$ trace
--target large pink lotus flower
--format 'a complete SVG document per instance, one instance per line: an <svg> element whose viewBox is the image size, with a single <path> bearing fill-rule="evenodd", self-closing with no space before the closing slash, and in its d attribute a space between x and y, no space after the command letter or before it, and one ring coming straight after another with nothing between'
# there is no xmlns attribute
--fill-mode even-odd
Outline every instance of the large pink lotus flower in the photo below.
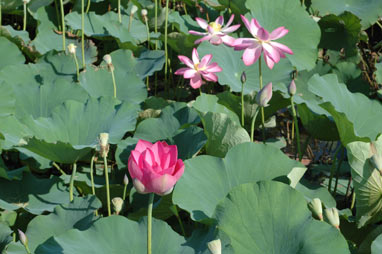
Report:
<svg viewBox="0 0 382 254"><path fill-rule="evenodd" d="M128 160L128 169L131 177L132 177L134 186L139 193L155 193L159 195L166 195L171 192L175 184L180 178L184 171L184 164L182 160L177 158L178 154L177 147L174 145L169 145L163 141L159 141L154 144L144 140L139 140L134 150L132 151Z"/></svg>
<svg viewBox="0 0 382 254"><path fill-rule="evenodd" d="M219 16L215 21L208 24L206 20L199 18L195 18L200 27L207 32L199 32L191 30L189 32L190 34L203 36L202 38L195 41L195 44L199 44L203 41L208 40L211 44L218 45L223 43L229 46L233 46L236 39L228 35L228 34L233 32L237 30L240 26L240 24L230 26L235 16L232 14L227 24L223 28L224 20L223 16Z"/></svg>
<svg viewBox="0 0 382 254"><path fill-rule="evenodd" d="M201 61L199 60L199 56L195 47L192 52L192 62L188 57L180 55L178 56L179 60L189 67L181 68L174 73L177 75L183 75L185 79L190 79L190 84L192 88L196 89L200 87L203 83L202 76L206 81L218 82L218 77L214 73L222 71L222 69L216 62L209 64L212 58L212 54L208 54L203 57Z"/></svg>
<svg viewBox="0 0 382 254"><path fill-rule="evenodd" d="M286 35L290 31L284 27L279 27L274 30L270 33L259 24L257 20L253 18L250 23L242 14L241 16L242 20L248 30L254 38L244 38L236 39L234 45L234 50L245 50L243 54L243 60L244 64L248 66L251 65L258 60L260 56L262 51L264 51L264 59L268 67L272 69L275 63L279 62L281 58L285 58L285 53L293 54L292 50L286 46L280 43L273 41L282 37Z"/></svg>

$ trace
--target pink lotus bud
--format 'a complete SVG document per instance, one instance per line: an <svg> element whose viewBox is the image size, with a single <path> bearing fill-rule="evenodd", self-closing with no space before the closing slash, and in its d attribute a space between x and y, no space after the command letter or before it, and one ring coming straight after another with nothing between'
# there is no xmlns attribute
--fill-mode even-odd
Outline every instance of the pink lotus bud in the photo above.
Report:
<svg viewBox="0 0 382 254"><path fill-rule="evenodd" d="M241 76L241 82L242 84L246 83L246 78L247 80L246 76L246 72L244 70Z"/></svg>
<svg viewBox="0 0 382 254"><path fill-rule="evenodd" d="M18 232L19 238L21 242L24 246L28 246L28 239L26 235L25 236L24 232L19 229L18 228Z"/></svg>
<svg viewBox="0 0 382 254"><path fill-rule="evenodd" d="M330 224L338 229L339 229L340 223L340 221L338 211L336 208L328 208L324 210L325 220Z"/></svg>
<svg viewBox="0 0 382 254"><path fill-rule="evenodd" d="M221 240L219 239L215 240L214 240L207 243L208 248L212 254L220 254L222 253Z"/></svg>
<svg viewBox="0 0 382 254"><path fill-rule="evenodd" d="M135 148L131 153L128 162L128 168L130 175L133 180L134 187L136 188L139 193L155 193L159 195L165 195L171 192L174 186L184 172L184 164L182 160L178 158L178 153L176 145L169 145L163 141L159 141L154 144L144 140L139 140Z"/></svg>
<svg viewBox="0 0 382 254"><path fill-rule="evenodd" d="M294 96L296 93L296 85L294 80L292 80L288 88L288 92L290 96Z"/></svg>
<svg viewBox="0 0 382 254"><path fill-rule="evenodd" d="M269 106L268 102L271 100L272 96L272 83L269 83L259 91L256 97L256 101L259 106L261 107L265 107Z"/></svg>
<svg viewBox="0 0 382 254"><path fill-rule="evenodd" d="M128 185L129 181L129 180L126 174L125 173L123 181L124 185Z"/></svg>

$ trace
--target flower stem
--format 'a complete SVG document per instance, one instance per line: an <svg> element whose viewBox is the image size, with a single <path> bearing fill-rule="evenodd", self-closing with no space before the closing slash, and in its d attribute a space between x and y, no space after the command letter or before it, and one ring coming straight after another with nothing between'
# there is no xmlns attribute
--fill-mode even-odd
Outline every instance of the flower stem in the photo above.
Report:
<svg viewBox="0 0 382 254"><path fill-rule="evenodd" d="M58 30L61 31L60 17L58 9L58 6L57 1L59 0L55 0L55 4L54 2L56 14L57 20Z"/></svg>
<svg viewBox="0 0 382 254"><path fill-rule="evenodd" d="M121 12L121 7L120 9L121 2L122 1L118 0L118 15L119 23L122 23Z"/></svg>
<svg viewBox="0 0 382 254"><path fill-rule="evenodd" d="M31 252L28 245L25 245L25 249L27 254L31 254Z"/></svg>
<svg viewBox="0 0 382 254"><path fill-rule="evenodd" d="M148 24L148 18L146 17L144 17L146 28L147 36L148 46L148 50L150 47L150 32Z"/></svg>
<svg viewBox="0 0 382 254"><path fill-rule="evenodd" d="M60 0L61 17L62 35L63 51L66 51L66 47L65 38L66 31L64 17L64 11L63 0Z"/></svg>
<svg viewBox="0 0 382 254"><path fill-rule="evenodd" d="M263 142L265 145L265 120L264 111L264 107L261 107L261 112L262 128L262 132ZM261 58L260 56L258 63L259 61L259 81L260 91L263 87L263 86L262 69Z"/></svg>
<svg viewBox="0 0 382 254"><path fill-rule="evenodd" d="M127 184L125 184L124 187L123 196L123 200L127 199L126 198L127 190Z"/></svg>
<svg viewBox="0 0 382 254"><path fill-rule="evenodd" d="M168 23L169 5L169 0L166 0L165 24L165 37L164 41L165 53L165 68L164 72L165 78L165 85L167 91L168 86L167 82L167 78L168 62L168 48L167 44L168 30Z"/></svg>
<svg viewBox="0 0 382 254"><path fill-rule="evenodd" d="M131 24L132 24L133 16L135 14L130 13L128 27L128 32L130 32Z"/></svg>
<svg viewBox="0 0 382 254"><path fill-rule="evenodd" d="M91 159L90 166L90 172L91 182L92 194L95 196L96 195L95 190L94 179L94 175L93 171L94 169L94 165L95 155L93 155ZM96 209L95 214L97 216L98 216L98 212Z"/></svg>
<svg viewBox="0 0 382 254"><path fill-rule="evenodd" d="M149 195L148 208L148 213L147 230L147 254L151 254L152 253L151 249L152 229L152 212L154 197L154 193L150 193Z"/></svg>
<svg viewBox="0 0 382 254"><path fill-rule="evenodd" d="M84 70L86 68L85 57L85 50L84 43L85 45L84 32L84 23L85 17L84 4L84 0L81 0L81 42L82 60L82 65Z"/></svg>
<svg viewBox="0 0 382 254"><path fill-rule="evenodd" d="M255 113L255 114L252 120L251 125L251 142L255 141L254 140L254 131L255 121L259 111L259 107L257 107Z"/></svg>
<svg viewBox="0 0 382 254"><path fill-rule="evenodd" d="M335 195L337 191L337 187L339 178L340 170L344 157L344 148L341 144L341 149L340 156L341 156L338 163L336 173L336 178L334 188L332 195Z"/></svg>
<svg viewBox="0 0 382 254"><path fill-rule="evenodd" d="M294 120L295 127L296 133L296 141L298 157L301 162L302 156L300 144L300 139L298 123L296 112L294 104L294 100L292 95L290 98L292 113Z"/></svg>
<svg viewBox="0 0 382 254"><path fill-rule="evenodd" d="M70 202L72 202L74 198L73 195L74 184L74 180L77 168L77 167L76 163L73 163L73 167L72 174L70 180L69 190Z"/></svg>
<svg viewBox="0 0 382 254"><path fill-rule="evenodd" d="M54 161L52 164L62 175L66 175L66 173L58 166L60 165L57 165Z"/></svg>
<svg viewBox="0 0 382 254"><path fill-rule="evenodd" d="M114 98L117 98L117 91L115 77L114 72L114 68L112 68L114 67L110 68L112 78L113 86L113 92Z"/></svg>
<svg viewBox="0 0 382 254"><path fill-rule="evenodd" d="M328 186L328 191L331 192L332 181L334 174L334 173L336 166L337 156L342 147L342 145L339 147L338 147L334 155L334 158L332 159L332 163L330 175Z"/></svg>
<svg viewBox="0 0 382 254"><path fill-rule="evenodd" d="M242 84L241 93L241 124L243 128L245 123L244 120L244 83L245 85L244 81Z"/></svg>
<svg viewBox="0 0 382 254"><path fill-rule="evenodd" d="M23 18L23 31L27 30L26 29L27 21L27 4L25 1L23 4L24 17Z"/></svg>
<svg viewBox="0 0 382 254"><path fill-rule="evenodd" d="M103 156L104 164L104 169L106 185L106 194L107 202L108 216L111 216L111 212L110 199L110 190L108 174L108 173L107 156Z"/></svg>
<svg viewBox="0 0 382 254"><path fill-rule="evenodd" d="M154 10L155 12L155 19L154 30L156 34L158 31L158 17L157 13L158 9L158 0L154 0L155 4L154 2L155 6ZM158 47L158 42L159 41L155 40L155 48L157 51Z"/></svg>
<svg viewBox="0 0 382 254"><path fill-rule="evenodd" d="M77 58L76 53L74 53L73 56L75 62L76 68L77 82L79 82L79 66Z"/></svg>
<svg viewBox="0 0 382 254"><path fill-rule="evenodd" d="M91 2L91 0L88 0L87 5L87 7L85 13L88 13L90 8Z"/></svg>

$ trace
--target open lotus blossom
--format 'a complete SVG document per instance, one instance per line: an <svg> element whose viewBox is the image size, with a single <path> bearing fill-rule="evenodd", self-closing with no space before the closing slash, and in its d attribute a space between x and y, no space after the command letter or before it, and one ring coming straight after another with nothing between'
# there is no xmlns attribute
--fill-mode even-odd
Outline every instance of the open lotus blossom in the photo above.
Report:
<svg viewBox="0 0 382 254"><path fill-rule="evenodd" d="M253 18L250 23L242 14L241 16L242 20L248 30L254 38L244 38L236 39L234 45L233 44L235 50L245 50L243 54L243 60L244 64L248 66L251 65L258 60L260 56L262 51L264 51L264 59L268 67L272 69L275 63L279 62L281 58L285 58L285 53L289 54L293 54L292 50L288 47L280 43L273 41L286 35L290 31L284 27L279 27L274 30L270 33L259 24L257 20Z"/></svg>
<svg viewBox="0 0 382 254"><path fill-rule="evenodd" d="M191 30L189 32L190 34L203 36L202 38L195 41L195 44L199 44L203 41L208 40L211 44L218 45L223 43L229 46L233 46L236 39L228 35L228 34L233 32L237 30L240 26L240 24L230 26L234 19L234 15L231 15L230 19L223 28L224 20L223 16L219 16L215 21L208 24L206 20L199 18L195 18L200 27L207 32L199 32Z"/></svg>
<svg viewBox="0 0 382 254"><path fill-rule="evenodd" d="M154 144L144 140L139 140L134 150L132 151L128 161L128 169L133 182L134 186L139 193L155 193L159 195L165 195L171 192L175 184L183 174L185 165L182 160L178 158L178 153L176 145L169 145L163 141L159 141Z"/></svg>
<svg viewBox="0 0 382 254"><path fill-rule="evenodd" d="M196 89L200 87L203 83L203 78L208 81L217 82L219 77L214 73L222 71L222 69L216 62L209 64L212 58L212 54L208 54L203 57L200 62L198 53L195 47L192 52L192 62L188 57L180 55L178 56L179 60L189 67L181 68L174 73L177 75L183 75L185 79L190 79L190 84L192 88Z"/></svg>

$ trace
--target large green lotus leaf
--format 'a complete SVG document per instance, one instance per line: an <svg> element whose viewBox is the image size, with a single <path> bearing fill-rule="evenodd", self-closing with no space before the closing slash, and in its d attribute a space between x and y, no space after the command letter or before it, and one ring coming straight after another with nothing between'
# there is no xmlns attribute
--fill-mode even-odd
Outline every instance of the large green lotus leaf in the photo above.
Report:
<svg viewBox="0 0 382 254"><path fill-rule="evenodd" d="M218 113L208 112L202 116L202 121L204 128L204 130L208 140L206 146L206 150L207 154L212 155L218 157L224 157L230 148L234 147L235 145L251 141L250 137L247 131L238 123L232 120L229 115L222 113Z"/></svg>
<svg viewBox="0 0 382 254"><path fill-rule="evenodd" d="M382 84L382 62L378 63L375 64L376 70L375 74L376 78L376 81L380 84Z"/></svg>
<svg viewBox="0 0 382 254"><path fill-rule="evenodd" d="M145 85L135 69L137 64L138 64L131 51L127 50L117 50L110 54L115 68L114 71L117 90L117 99L131 103L139 104L147 98L147 91ZM91 67L80 74L80 84L92 97L109 96L113 96L114 90L111 73L106 68L95 68Z"/></svg>
<svg viewBox="0 0 382 254"><path fill-rule="evenodd" d="M7 83L0 81L0 92L1 90L0 97L0 117L3 117L9 115L14 114L16 109L16 101L14 93L12 89L12 86Z"/></svg>
<svg viewBox="0 0 382 254"><path fill-rule="evenodd" d="M189 15L180 15L179 12L178 12L174 11L176 12L171 12L168 17L168 22L174 24L174 25L178 30L179 31L185 34L188 34L189 30L197 30L195 31L201 30L201 29L197 22Z"/></svg>
<svg viewBox="0 0 382 254"><path fill-rule="evenodd" d="M28 171L28 169L27 167L23 167L16 169L9 170L7 166L5 164L2 158L0 158L0 178L3 178L9 180L20 180L22 179L22 175L24 171Z"/></svg>
<svg viewBox="0 0 382 254"><path fill-rule="evenodd" d="M30 117L23 118L23 121L32 131L34 138L28 140L27 144L23 147L51 160L62 163L73 163L88 153L90 149L96 147L98 135L104 132L109 133L109 143L115 144L121 140L126 132L134 130L139 106L126 102L122 103L111 97L102 97L99 99L91 98L85 103L69 100L54 109L52 113L51 117L34 119Z"/></svg>
<svg viewBox="0 0 382 254"><path fill-rule="evenodd" d="M20 47L24 47L27 46L30 41L29 35L27 31L17 30L16 30L10 25L8 25L4 26L4 25L0 27L0 32L1 36L5 37Z"/></svg>
<svg viewBox="0 0 382 254"><path fill-rule="evenodd" d="M382 126L382 106L378 101L372 100L360 93L351 93L347 88L345 84L339 83L336 74L328 74L323 77L315 76L321 82L311 83L308 85L311 92L321 97L323 102L320 106L332 115L337 126L342 143L345 145L352 141L361 140L367 141L376 139L380 132L378 125Z"/></svg>
<svg viewBox="0 0 382 254"><path fill-rule="evenodd" d="M39 247L50 238L61 234L73 228L81 230L89 229L95 218L94 211L101 207L101 202L94 196L87 196L83 198L79 197L75 197L72 203L57 206L54 210L54 212L48 215L41 215L34 218L28 225L27 231L25 232L28 238L29 247L32 253L34 253L38 247L40 252L41 251ZM25 248L20 244L12 243L7 248L7 254L25 254Z"/></svg>
<svg viewBox="0 0 382 254"><path fill-rule="evenodd" d="M324 203L325 207L336 207L336 201L330 193L327 188L324 187L319 184L312 183L307 180L303 178L296 186L295 189L304 195L305 199L309 202L315 198L318 198Z"/></svg>
<svg viewBox="0 0 382 254"><path fill-rule="evenodd" d="M370 223L382 221L382 177L378 170L374 166L370 159L372 155L370 143L357 141L348 144L347 147L349 161L351 168L351 172L356 195L356 217L358 221L358 226L361 227ZM382 152L382 138L379 138L374 144L379 154Z"/></svg>
<svg viewBox="0 0 382 254"><path fill-rule="evenodd" d="M382 234L376 238L373 242L371 246L371 254L377 254L382 252Z"/></svg>
<svg viewBox="0 0 382 254"><path fill-rule="evenodd" d="M4 222L0 222L0 252L2 253L7 244L11 242L12 240L12 239L11 235L12 231Z"/></svg>
<svg viewBox="0 0 382 254"><path fill-rule="evenodd" d="M15 210L22 208L33 214L40 214L46 211L52 212L57 205L67 203L69 202L69 194L62 181L56 177L52 177L49 179L40 179L28 173L24 173L22 180L18 181L11 181L0 178L0 184L2 187L0 190L0 207L5 210Z"/></svg>
<svg viewBox="0 0 382 254"><path fill-rule="evenodd" d="M333 69L332 72L336 74L340 83L344 83L346 84L348 89L353 93L359 92L364 94L368 96L370 92L370 86L368 82L363 78L363 74L361 69L358 66L358 65L352 62L346 62L342 61L337 63Z"/></svg>
<svg viewBox="0 0 382 254"><path fill-rule="evenodd" d="M248 12L248 10L245 6L245 4L246 0L233 0L235 1L229 0L217 0L220 1L218 2L229 8L235 13L240 14Z"/></svg>
<svg viewBox="0 0 382 254"><path fill-rule="evenodd" d="M305 167L300 163L290 159L277 148L271 145L258 144L254 143L245 143L236 146L229 150L224 159L206 155L199 156L185 161L186 168L184 174L175 187L173 195L173 202L191 213L192 218L199 221L205 219L212 218L213 213L216 206L227 194L232 188L240 184L259 181L285 178L294 171L299 170Z"/></svg>
<svg viewBox="0 0 382 254"><path fill-rule="evenodd" d="M95 222L89 229L82 231L75 229L70 230L65 233L55 237L53 241L46 243L38 249L40 254L49 254L56 253L69 254L92 253L96 254L115 253L128 253L132 254L145 253L147 246L147 226L146 221L137 222L129 220L121 216L110 216L112 217L103 218ZM152 248L156 254L181 253L194 253L192 249L186 246L182 246L185 242L184 238L175 233L167 223L153 218L152 231L153 236L152 241Z"/></svg>
<svg viewBox="0 0 382 254"><path fill-rule="evenodd" d="M141 79L143 79L149 76L151 76L157 71L163 70L162 69L165 62L165 55L164 51L160 50L147 50L140 54L139 58L137 59L136 70L136 71Z"/></svg>
<svg viewBox="0 0 382 254"><path fill-rule="evenodd" d="M346 11L353 13L361 19L362 28L366 29L375 23L382 14L382 7L379 0L339 0L334 2L330 0L313 0L311 7L315 10L319 11L319 14L322 15L332 14L339 15Z"/></svg>
<svg viewBox="0 0 382 254"><path fill-rule="evenodd" d="M0 140L1 147L6 150L11 149L15 146L25 144L25 142L24 138L32 136L32 133L30 129L19 121L14 115L9 115L11 116L1 117L0 120L0 131L4 136L5 140Z"/></svg>
<svg viewBox="0 0 382 254"><path fill-rule="evenodd" d="M22 64L25 62L25 58L17 46L6 38L4 37L0 37L0 53L2 57L1 56L0 65L0 69L4 68L5 66L12 65Z"/></svg>
<svg viewBox="0 0 382 254"><path fill-rule="evenodd" d="M282 0L275 0L271 2L267 0L260 0L258 1L246 1L246 6L251 12L253 17L257 19L263 27L269 31L281 26L285 26L289 31L289 33L277 41L288 46L293 51L294 55L287 55L287 57L298 70L313 69L317 59L317 46L320 40L320 30L318 25L308 14L298 1Z"/></svg>
<svg viewBox="0 0 382 254"><path fill-rule="evenodd" d="M136 45L145 42L147 39L147 34L145 25L141 21L134 18L132 21L130 33L128 29L129 16L126 15L122 15L123 20L122 24L118 22L118 17L117 13L110 11L103 15L98 15L94 12L90 12L85 15L85 28L84 32L86 36L99 38L101 39L107 37L114 37L118 39L121 43L130 42ZM81 15L76 12L71 12L65 16L65 18L67 25L76 30L81 30Z"/></svg>
<svg viewBox="0 0 382 254"><path fill-rule="evenodd" d="M238 116L234 112L230 110L226 107L218 103L219 99L216 95L210 95L203 93L201 95L197 97L195 102L192 105L193 109L194 108L205 115L207 112L218 113L222 113L228 115L230 119L234 122L240 125L240 121Z"/></svg>
<svg viewBox="0 0 382 254"><path fill-rule="evenodd" d="M226 85L230 86L231 90L237 92L241 92L241 76L244 70L246 73L247 81L244 87L244 93L247 94L255 91L259 91L259 85L258 62L250 66L245 66L241 58L244 51L236 51L232 48L224 45L216 46L213 45L208 42L203 42L198 48L199 57L209 54L213 55L211 62L217 62L223 71L216 73L219 79L218 82L222 85ZM291 80L291 75L293 68L289 61L283 58L271 71L262 59L262 66L263 84L265 85L270 82L274 84L281 83L289 84Z"/></svg>
<svg viewBox="0 0 382 254"><path fill-rule="evenodd" d="M350 253L346 240L337 229L326 223L315 220L311 217L311 213L308 209L303 196L295 190L284 184L276 182L267 181L263 182L243 184L233 189L221 203L217 206L215 214L218 222L218 228L226 234L230 238L232 247L235 253L246 254L317 254L346 254Z"/></svg>
<svg viewBox="0 0 382 254"><path fill-rule="evenodd" d="M184 56L185 52L190 52L190 56L192 50L195 46L194 42L197 38L196 36L190 35L186 35L182 33L176 32L172 32L168 34L168 41L167 39L168 44L176 53ZM164 35L161 35L161 41L164 41Z"/></svg>
<svg viewBox="0 0 382 254"><path fill-rule="evenodd" d="M347 57L354 56L357 52L357 45L360 39L361 28L360 19L356 16L349 12L346 12L338 16L334 15L329 15L324 17L320 19L318 23L320 26L322 33L321 40L319 46L321 48L336 50L340 50L343 48Z"/></svg>

